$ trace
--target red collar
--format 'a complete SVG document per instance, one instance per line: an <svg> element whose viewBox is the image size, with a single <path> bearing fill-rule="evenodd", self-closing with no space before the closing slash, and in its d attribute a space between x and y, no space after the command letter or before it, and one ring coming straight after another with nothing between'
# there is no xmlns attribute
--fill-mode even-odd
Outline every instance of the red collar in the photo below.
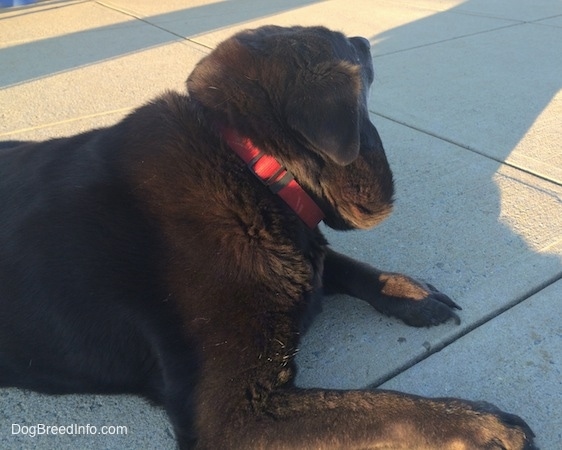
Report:
<svg viewBox="0 0 562 450"><path fill-rule="evenodd" d="M295 212L308 227L313 229L317 226L324 216L321 210L311 197L304 191L294 178L292 174L273 157L265 154L251 142L249 138L240 135L237 131L232 128L224 128L221 133L226 142L229 146L247 165L250 170L274 193L283 199Z"/></svg>

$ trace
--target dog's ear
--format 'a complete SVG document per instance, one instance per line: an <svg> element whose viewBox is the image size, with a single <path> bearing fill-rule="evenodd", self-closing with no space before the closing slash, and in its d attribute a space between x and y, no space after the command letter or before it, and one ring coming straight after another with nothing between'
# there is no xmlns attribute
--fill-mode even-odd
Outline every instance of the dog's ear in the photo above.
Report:
<svg viewBox="0 0 562 450"><path fill-rule="evenodd" d="M345 62L338 62L315 67L312 74L296 82L289 97L286 112L289 126L301 135L314 150L324 154L340 165L347 165L356 159L359 153L360 139L360 91L361 87L360 68Z"/></svg>

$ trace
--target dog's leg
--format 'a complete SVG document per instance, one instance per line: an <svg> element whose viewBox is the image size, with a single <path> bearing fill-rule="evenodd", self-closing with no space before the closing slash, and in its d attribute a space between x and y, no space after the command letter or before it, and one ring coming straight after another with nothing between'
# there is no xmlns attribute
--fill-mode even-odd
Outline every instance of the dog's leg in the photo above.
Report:
<svg viewBox="0 0 562 450"><path fill-rule="evenodd" d="M471 402L455 399L430 399L389 391L345 391L301 390L294 388L286 388L270 394L262 409L238 413L230 411L227 415L220 405L215 406L225 419L209 438L202 436L197 449L373 449L385 448L414 450L418 449L499 448L515 450L533 450L533 433L524 421L516 416L502 412L490 404Z"/></svg>
<svg viewBox="0 0 562 450"><path fill-rule="evenodd" d="M324 263L323 281L325 293L343 293L366 301L379 311L385 314L399 318L409 325L416 326L433 326L452 319L457 323L461 323L459 317L452 309L462 309L447 296L431 285L415 280L403 274L383 272L367 264L355 260L332 250L328 247Z"/></svg>
<svg viewBox="0 0 562 450"><path fill-rule="evenodd" d="M195 403L197 439L196 444L179 435L180 448L214 449L373 449L377 448L428 449L479 448L532 449L532 432L520 418L502 412L488 404L454 399L430 399L389 391L343 391L295 388L293 382L295 371L294 356L299 344L299 331L295 319L301 304L293 304L290 297L280 299L276 289L258 284L245 287L236 294L219 296L218 304L224 306L213 315L208 315L192 330L194 342L199 343L200 371L193 398ZM238 308L237 301L243 301L244 310Z"/></svg>

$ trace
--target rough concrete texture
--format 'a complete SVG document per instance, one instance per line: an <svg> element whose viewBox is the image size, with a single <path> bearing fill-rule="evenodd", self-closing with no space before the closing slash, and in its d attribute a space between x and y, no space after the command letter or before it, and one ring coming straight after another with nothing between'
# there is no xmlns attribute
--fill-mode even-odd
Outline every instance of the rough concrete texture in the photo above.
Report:
<svg viewBox="0 0 562 450"><path fill-rule="evenodd" d="M378 228L364 232L325 232L336 249L388 270L405 272L435 284L462 305L462 325L447 324L432 329L414 329L380 315L361 301L341 296L326 299L325 309L304 339L298 357L298 385L343 388L378 386L432 396L454 396L488 400L525 417L537 433L539 446L545 450L561 448L562 386L562 281L562 57L562 6L559 0L495 0L345 1L179 1L156 2L143 0L71 1L51 0L19 8L0 9L0 139L46 139L116 122L126 113L166 89L183 89L184 80L197 61L219 42L238 30L267 24L290 25L322 25L371 39L376 78L370 101L371 115L383 138L396 180L397 194L394 214ZM53 397L4 388L0 392L0 449L103 449L175 448L171 428L163 411L131 396L75 396ZM18 425L96 426L98 434L36 436L13 434ZM127 427L127 435L102 435L103 425Z"/></svg>

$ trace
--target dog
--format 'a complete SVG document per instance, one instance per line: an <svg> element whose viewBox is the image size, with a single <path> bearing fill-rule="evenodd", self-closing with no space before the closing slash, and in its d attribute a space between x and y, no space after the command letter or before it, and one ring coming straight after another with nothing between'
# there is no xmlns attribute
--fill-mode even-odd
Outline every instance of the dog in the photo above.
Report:
<svg viewBox="0 0 562 450"><path fill-rule="evenodd" d="M344 391L297 388L293 383L299 338L313 318L323 295L340 292L366 301L381 312L418 327L438 325L449 320L459 322L456 303L434 287L401 274L381 271L331 250L318 227L319 221L336 230L367 229L379 223L392 211L393 179L378 132L368 117L367 99L374 76L369 41L319 27L264 27L235 34L200 61L187 80L187 94L168 92L131 113L116 125L50 141L10 146L0 152L0 384L55 394L78 393L135 393L165 407L180 449L475 448L533 449L533 433L524 421L489 404L450 398L431 399L386 390Z"/></svg>

